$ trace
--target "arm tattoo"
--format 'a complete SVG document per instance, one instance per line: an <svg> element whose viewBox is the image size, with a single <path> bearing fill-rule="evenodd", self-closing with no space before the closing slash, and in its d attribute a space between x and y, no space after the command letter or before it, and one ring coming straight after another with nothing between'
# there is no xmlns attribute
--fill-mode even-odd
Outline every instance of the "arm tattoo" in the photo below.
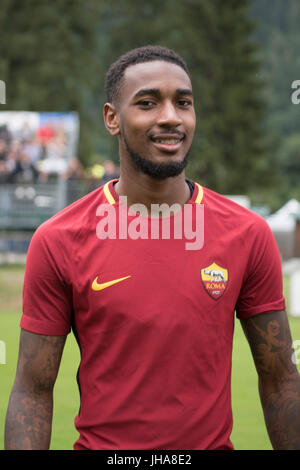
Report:
<svg viewBox="0 0 300 470"><path fill-rule="evenodd" d="M53 406L52 396L28 394L25 392L19 392L13 389L10 399L6 420L5 439L5 449L9 450L45 450L49 449L51 433L52 410Z"/></svg>
<svg viewBox="0 0 300 470"><path fill-rule="evenodd" d="M292 341L287 316L284 311L258 315L242 321L243 328L250 345L259 378L259 390L268 432L274 449L300 449L300 377L296 366L292 360Z"/></svg>
<svg viewBox="0 0 300 470"><path fill-rule="evenodd" d="M292 376L295 372L295 367L291 360L292 354L292 341L287 321L277 315L275 319L272 314L263 314L250 318L242 323L245 332L251 347L256 367L259 375L271 377L274 375L277 377L286 376L284 375Z"/></svg>
<svg viewBox="0 0 300 470"><path fill-rule="evenodd" d="M52 394L65 341L65 336L50 336L38 335L22 330L20 341L20 348L16 378L11 394L6 418L5 439L5 449L48 449L50 444L53 403L53 398Z"/></svg>

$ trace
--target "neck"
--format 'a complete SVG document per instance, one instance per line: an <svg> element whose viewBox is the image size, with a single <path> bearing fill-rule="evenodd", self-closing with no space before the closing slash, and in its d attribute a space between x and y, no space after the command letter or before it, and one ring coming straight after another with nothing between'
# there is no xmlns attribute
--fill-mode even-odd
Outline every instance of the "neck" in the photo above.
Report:
<svg viewBox="0 0 300 470"><path fill-rule="evenodd" d="M135 177L129 176L125 169L121 170L120 178L115 186L115 190L119 196L127 196L127 205L130 206L136 203L140 203L147 207L149 212L151 209L151 204L167 204L170 206L174 204L180 204L182 207L190 198L190 190L185 180L185 176L184 172L177 176L161 180L157 180L139 172L136 173Z"/></svg>

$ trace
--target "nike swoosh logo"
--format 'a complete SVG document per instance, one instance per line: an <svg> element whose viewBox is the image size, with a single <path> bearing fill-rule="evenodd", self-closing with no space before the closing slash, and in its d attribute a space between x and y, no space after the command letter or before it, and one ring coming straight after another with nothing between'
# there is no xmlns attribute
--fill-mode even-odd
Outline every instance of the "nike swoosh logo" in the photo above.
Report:
<svg viewBox="0 0 300 470"><path fill-rule="evenodd" d="M126 279L130 278L131 277L130 275L128 276L110 281L103 283L98 283L97 278L98 280L98 276L95 278L92 284L92 290L96 291L100 291L106 288L123 281Z"/></svg>

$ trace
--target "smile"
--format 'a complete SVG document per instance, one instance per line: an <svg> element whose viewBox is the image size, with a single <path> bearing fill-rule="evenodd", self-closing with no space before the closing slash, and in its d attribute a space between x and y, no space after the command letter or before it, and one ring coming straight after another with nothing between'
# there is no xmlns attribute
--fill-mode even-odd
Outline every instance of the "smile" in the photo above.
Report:
<svg viewBox="0 0 300 470"><path fill-rule="evenodd" d="M169 144L176 144L180 142L182 140L178 139L157 139L154 141L158 143Z"/></svg>
<svg viewBox="0 0 300 470"><path fill-rule="evenodd" d="M184 136L172 135L161 135L157 136L153 136L151 139L156 147L164 151L171 151L173 152L177 150L181 145L184 139Z"/></svg>

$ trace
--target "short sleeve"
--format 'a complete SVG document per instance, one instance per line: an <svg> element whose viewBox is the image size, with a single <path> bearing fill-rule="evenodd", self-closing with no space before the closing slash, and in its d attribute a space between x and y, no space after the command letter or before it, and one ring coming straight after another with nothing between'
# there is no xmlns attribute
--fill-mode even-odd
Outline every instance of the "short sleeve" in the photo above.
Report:
<svg viewBox="0 0 300 470"><path fill-rule="evenodd" d="M46 335L67 335L70 331L71 316L72 308L71 291L65 279L64 272L66 267L64 265L64 257L60 251L56 243L54 234L50 235L50 231L42 225L38 228L33 237L30 244L27 256L23 289L23 313L21 318L20 327L34 333Z"/></svg>
<svg viewBox="0 0 300 470"><path fill-rule="evenodd" d="M238 318L247 318L261 313L281 310L285 310L285 300L283 296L281 259L277 244L273 234L267 223L262 219L258 219L254 232L249 231L248 235L249 239L248 241L251 248L249 252L249 261L236 307L236 313Z"/></svg>

